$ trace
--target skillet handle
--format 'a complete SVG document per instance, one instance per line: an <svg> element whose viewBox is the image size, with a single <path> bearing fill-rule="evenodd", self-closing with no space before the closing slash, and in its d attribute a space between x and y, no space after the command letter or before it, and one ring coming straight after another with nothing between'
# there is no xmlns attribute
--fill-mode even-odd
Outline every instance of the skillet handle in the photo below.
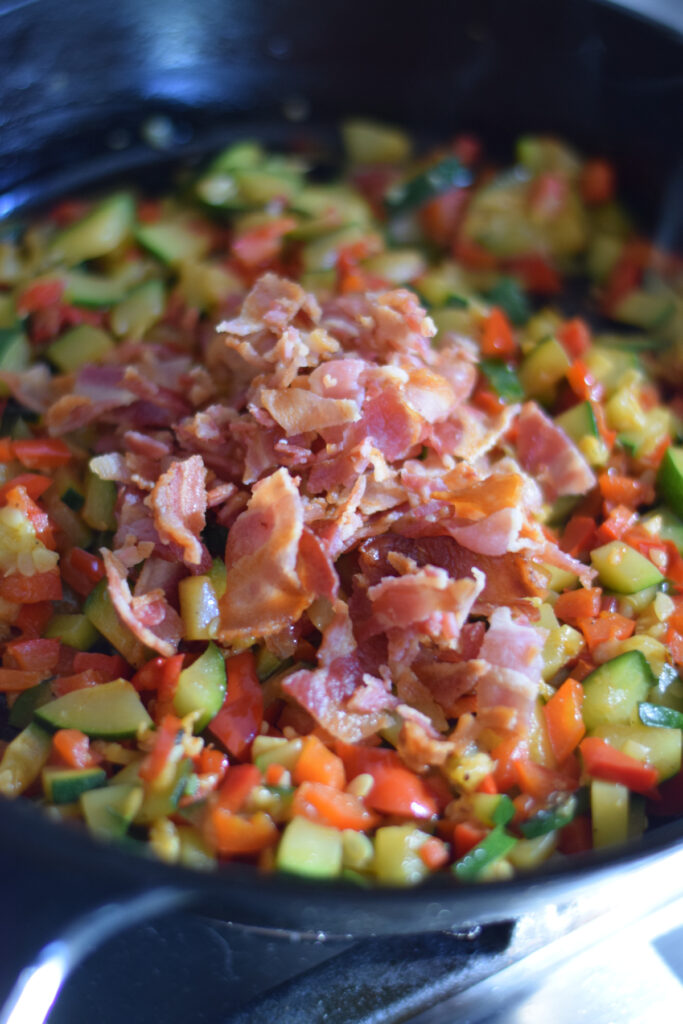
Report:
<svg viewBox="0 0 683 1024"><path fill-rule="evenodd" d="M136 924L189 905L192 894L179 888L167 887L150 888L141 883L101 882L89 877L74 877L74 873L55 866L46 872L36 865L26 862L15 852L0 850L0 878L4 879L0 934L0 1024L43 1024L64 982L73 968L111 936Z"/></svg>

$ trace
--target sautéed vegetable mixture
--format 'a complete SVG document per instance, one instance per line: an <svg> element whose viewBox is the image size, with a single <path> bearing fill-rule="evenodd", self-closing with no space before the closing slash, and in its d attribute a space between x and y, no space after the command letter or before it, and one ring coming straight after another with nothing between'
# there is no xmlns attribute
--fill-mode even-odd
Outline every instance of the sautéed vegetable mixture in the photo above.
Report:
<svg viewBox="0 0 683 1024"><path fill-rule="evenodd" d="M615 195L615 168L550 137L521 137L511 168L494 167L476 137L460 136L422 155L403 131L359 120L342 126L346 156L334 175L309 157L268 152L255 141L236 142L161 199L123 192L64 201L22 229L6 229L0 244L0 716L0 795L32 800L53 817L192 867L244 859L264 870L403 886L444 871L461 883L508 877L554 859L623 842L664 818L683 814L683 652L683 261L642 238Z"/></svg>

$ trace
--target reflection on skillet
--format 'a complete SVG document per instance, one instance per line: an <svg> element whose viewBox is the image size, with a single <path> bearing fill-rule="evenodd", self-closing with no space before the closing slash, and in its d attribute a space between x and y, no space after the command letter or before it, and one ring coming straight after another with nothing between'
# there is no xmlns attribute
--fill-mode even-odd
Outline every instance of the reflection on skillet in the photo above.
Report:
<svg viewBox="0 0 683 1024"><path fill-rule="evenodd" d="M120 191L96 198L69 197L1 244L2 506L0 510L0 608L5 640L0 682L7 708L0 792L41 801L49 814L180 864L210 869L218 860L254 861L263 870L406 886L443 871L460 883L507 878L553 860L641 835L650 821L682 814L683 628L683 452L680 441L683 299L681 260L643 239L616 197L616 169L551 137L521 137L511 168L494 168L477 137L460 135L419 156L406 132L353 120L341 129L347 158L333 174L302 152L270 153L250 140L235 143L161 199Z"/></svg>

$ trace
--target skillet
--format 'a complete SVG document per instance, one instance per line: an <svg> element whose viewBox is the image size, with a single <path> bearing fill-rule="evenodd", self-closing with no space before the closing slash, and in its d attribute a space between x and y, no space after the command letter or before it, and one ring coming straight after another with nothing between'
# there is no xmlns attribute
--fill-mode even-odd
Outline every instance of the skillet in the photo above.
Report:
<svg viewBox="0 0 683 1024"><path fill-rule="evenodd" d="M673 248L683 242L683 37L671 28L636 17L611 4L578 0L425 0L326 1L296 0L152 0L102 5L82 0L18 0L0 5L0 215L18 217L41 203L108 179L132 179L163 187L169 165L213 150L232 138L257 135L277 144L314 138L333 145L333 126L343 115L359 112L404 123L423 138L457 130L481 132L493 153L504 152L520 131L553 131L617 162L626 197L659 243ZM683 820L666 824L614 852L591 853L507 882L462 888L437 877L415 891L361 890L350 886L259 875L247 865L231 864L208 876L150 861L123 848L102 847L77 830L51 823L22 801L0 804L0 863L5 921L21 921L20 929L0 928L0 961L7 980L44 940L90 909L115 904L119 909L92 939L148 913L181 905L243 924L307 934L364 935L430 931L511 917L601 886L607 878L683 848Z"/></svg>

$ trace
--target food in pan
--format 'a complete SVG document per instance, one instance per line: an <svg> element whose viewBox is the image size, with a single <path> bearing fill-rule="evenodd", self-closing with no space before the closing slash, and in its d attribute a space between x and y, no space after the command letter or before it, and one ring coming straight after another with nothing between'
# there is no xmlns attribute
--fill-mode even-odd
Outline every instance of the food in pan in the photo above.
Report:
<svg viewBox="0 0 683 1024"><path fill-rule="evenodd" d="M614 168L551 138L521 138L512 168L492 167L475 137L458 137L420 156L402 131L355 120L343 126L346 158L334 177L322 162L238 141L162 199L128 192L65 201L0 242L0 609L4 719L0 794L34 800L52 816L197 868L245 858L266 871L402 885L445 872L457 883L507 877L554 859L626 841L663 818L682 814L683 640L683 277L681 261L645 240L616 199Z"/></svg>

